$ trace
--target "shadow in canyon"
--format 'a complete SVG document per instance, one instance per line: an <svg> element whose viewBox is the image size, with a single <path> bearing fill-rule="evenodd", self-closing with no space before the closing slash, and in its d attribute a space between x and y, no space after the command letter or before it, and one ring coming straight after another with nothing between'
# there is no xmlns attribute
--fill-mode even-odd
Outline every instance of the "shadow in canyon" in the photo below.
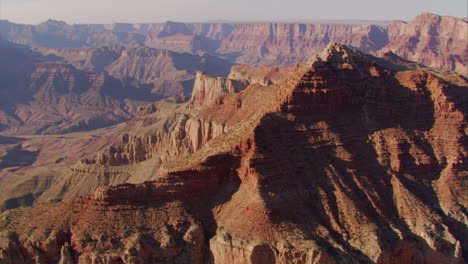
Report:
<svg viewBox="0 0 468 264"><path fill-rule="evenodd" d="M21 146L22 145L17 145L6 151L8 152L5 156L1 157L0 164L0 169L16 167L20 167L29 166L33 164L36 160L40 152L39 150L35 151L23 150Z"/></svg>

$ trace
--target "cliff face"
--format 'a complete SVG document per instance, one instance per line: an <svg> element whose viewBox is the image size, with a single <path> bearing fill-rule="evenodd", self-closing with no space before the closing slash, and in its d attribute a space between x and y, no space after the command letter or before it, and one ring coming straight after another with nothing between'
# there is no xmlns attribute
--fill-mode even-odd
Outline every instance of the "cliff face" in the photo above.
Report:
<svg viewBox="0 0 468 264"><path fill-rule="evenodd" d="M318 53L331 41L337 41L360 49L366 52L376 51L385 45L388 41L385 33L385 29L379 26L369 25L360 25L356 26L344 25L316 25L294 24L242 24L236 26L229 36L222 40L219 48L217 52L222 54L237 53L241 54L237 59L238 62L254 65L262 64L273 65L285 65L303 61L314 54Z"/></svg>
<svg viewBox="0 0 468 264"><path fill-rule="evenodd" d="M466 76L468 73L467 63L468 53L466 46L467 41L468 21L465 19L450 17L443 17L433 14L426 13L420 15L410 22L394 21L388 27L388 36L390 41L383 50L391 50L395 53L404 58L424 64L439 68L454 70Z"/></svg>
<svg viewBox="0 0 468 264"><path fill-rule="evenodd" d="M238 193L219 212L218 219L219 232L210 241L210 246L219 262L246 263L254 262L299 263L332 263L351 260L354 249L367 256L360 261L384 263L406 263L412 259L422 263L462 263L462 237L452 230L466 234L466 228L452 226L448 219L455 219L459 223L467 223L458 206L461 185L451 191L439 189L450 176L461 180L466 171L465 154L459 155L464 139L461 125L449 126L450 122L462 124L466 113L454 97L466 94L461 86L456 93L443 81L424 72L401 72L394 75L369 62L357 53L336 46L311 61L312 69L301 72L291 82L289 92L280 91L280 97L285 99L280 111L289 115L274 113L264 116L245 146L249 147L245 165L238 171L242 183ZM439 241L451 241L453 258L440 253ZM440 215L432 206L448 196L451 201L441 207L452 208ZM440 228L437 236L425 225L428 221ZM447 167L462 166L450 172L448 178L442 176ZM317 248L331 246L336 250L327 253ZM442 156L457 161L452 165L446 164ZM288 235L278 235L283 232L303 238L295 241ZM304 240L310 235L324 240ZM420 217L432 220L419 221ZM444 126L447 133L440 131ZM246 216L240 219L234 215ZM425 179L434 184L424 183Z"/></svg>
<svg viewBox="0 0 468 264"><path fill-rule="evenodd" d="M227 79L220 77L212 77L208 76L201 72L197 72L197 74L194 85L192 93L192 97L189 103L195 105L207 105L217 103L222 103L221 101L217 101L222 95L232 93L237 93L246 88L249 84L249 82L244 80Z"/></svg>
<svg viewBox="0 0 468 264"><path fill-rule="evenodd" d="M334 41L346 44L367 53L380 54L392 50L404 58L431 66L448 70L454 70L463 75L467 75L466 63L467 65L466 33L468 25L466 19L430 14L422 14L411 22L393 21L389 26L368 25L288 24L284 23L254 24L196 24L169 22L162 24L71 25L50 20L38 26L17 25L4 21L0 22L0 32L5 39L22 44L47 47L91 47L115 45L129 46L140 43L153 48L193 53L205 52L224 57L234 62L256 66L264 64L270 66L290 66L303 61L322 50L329 42Z"/></svg>
<svg viewBox="0 0 468 264"><path fill-rule="evenodd" d="M467 171L464 126L466 122L466 79L433 75L427 71L406 69L337 44L330 44L322 54L297 67L287 80L271 85L251 84L240 92L222 91L228 81L199 74L199 82L205 81L187 104L162 102L147 108L121 132L128 131L103 155L71 168L82 173L75 178L104 178L111 183L120 171L132 172L126 163L109 161L124 153L132 153L132 163L142 167L147 181L100 188L93 194L56 205L47 205L7 211L1 215L0 260L6 263L26 263L34 260L109 263L153 262L234 263L463 263L467 257L464 183ZM150 156L145 154L145 147L157 145ZM98 167L106 168L106 174L93 174ZM224 128L214 130L213 123ZM169 111L179 118L169 118ZM129 149L120 153L117 148Z"/></svg>

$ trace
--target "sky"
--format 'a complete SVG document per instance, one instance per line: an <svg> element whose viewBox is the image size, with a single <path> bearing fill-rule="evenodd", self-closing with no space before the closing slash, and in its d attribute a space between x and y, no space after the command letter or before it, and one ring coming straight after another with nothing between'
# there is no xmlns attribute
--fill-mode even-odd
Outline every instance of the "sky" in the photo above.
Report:
<svg viewBox="0 0 468 264"><path fill-rule="evenodd" d="M71 24L78 23L90 24L95 23L114 23L118 22L135 23L145 23L170 21L191 22L222 21L252 22L259 21L285 21L348 20L391 20L398 19L409 21L419 14L425 12L461 17L468 17L468 0L228 0L87 0L0 0L0 19L5 19L15 23L36 24L50 19L61 20Z"/></svg>

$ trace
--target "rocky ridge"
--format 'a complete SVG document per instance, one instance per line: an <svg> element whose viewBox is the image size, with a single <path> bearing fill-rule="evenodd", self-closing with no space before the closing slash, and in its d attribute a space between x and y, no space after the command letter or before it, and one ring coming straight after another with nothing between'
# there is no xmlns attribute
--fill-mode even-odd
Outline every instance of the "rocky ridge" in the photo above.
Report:
<svg viewBox="0 0 468 264"><path fill-rule="evenodd" d="M177 104L174 108L181 114L187 106L192 112L172 123L158 124L157 117L165 111L162 104L129 125L134 135L152 133L157 130L169 140L180 152L172 156L163 149L155 151L151 158L134 161L142 166L153 160L158 164L148 177L153 180L136 185L128 184L100 188L95 194L60 204L13 210L2 213L0 223L3 227L0 258L6 263L23 263L34 259L44 261L72 259L80 264L89 261L112 263L172 261L176 263L211 263L462 263L467 258L465 201L462 187L467 172L464 126L466 122L466 79L462 78L455 83L444 77L421 70L390 69L380 60L333 42L321 55L298 67L289 79L269 86L253 84L236 93L226 93L210 104ZM209 138L202 125L208 121L228 128ZM213 93L208 89L205 94L216 94L227 82L214 79ZM187 133L190 119L199 124L194 133ZM130 142L130 135L121 138L124 147ZM99 165L84 162L79 168ZM41 234L41 229L54 231ZM141 155L137 148L134 155Z"/></svg>

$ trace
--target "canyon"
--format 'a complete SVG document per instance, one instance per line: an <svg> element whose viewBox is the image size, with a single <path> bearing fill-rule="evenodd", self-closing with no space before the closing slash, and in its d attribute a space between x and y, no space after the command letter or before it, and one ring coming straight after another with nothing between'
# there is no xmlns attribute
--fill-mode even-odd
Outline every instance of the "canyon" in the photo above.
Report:
<svg viewBox="0 0 468 264"><path fill-rule="evenodd" d="M424 13L409 22L397 20L387 25L308 24L286 23L186 23L172 22L148 24L127 24L123 23L100 25L70 25L61 21L50 20L36 26L15 24L7 21L0 21L0 36L5 40L28 46L52 48L84 48L115 45L128 46L139 44L152 48L199 54L207 53L225 58L234 63L247 64L251 66L293 66L320 52L331 41L339 42L368 53L380 55L392 51L403 58L438 68L455 71L463 75L468 75L467 62L468 55L466 47L468 24L467 19Z"/></svg>
<svg viewBox="0 0 468 264"><path fill-rule="evenodd" d="M125 48L120 46L85 49L61 49L55 50L41 49L44 55L27 47L4 41L0 43L0 55L5 59L0 62L1 77L0 102L0 127L7 135L44 134L55 134L91 130L117 124L130 119L137 114L139 106L167 97L189 96L197 71L204 71L208 73L222 76L227 75L232 64L219 58L207 55L201 56L154 49L138 45Z"/></svg>
<svg viewBox="0 0 468 264"><path fill-rule="evenodd" d="M61 141L54 136L0 137L0 143L17 147L5 149L7 153L22 151L37 156L36 170L48 164L35 149L47 138L46 148L64 142L70 146L70 157L63 157L59 150L53 153L59 175L27 172L27 168L16 168L17 172L23 171L24 181L15 185L8 174L0 179L0 194L5 211L0 216L0 262L6 263L367 263L463 263L468 259L466 201L467 154L466 119L467 78L450 70L461 71L455 59L451 65L444 62L444 53L421 53L433 40L423 40L410 48L396 45L378 58L338 43L323 43L324 51L297 64L296 47L279 59L273 52L278 45L256 45L266 31L278 33L268 37L269 43L281 43L285 28L300 31L311 26L262 25L235 25L228 34L229 24L191 25L170 22L162 25L115 25L80 27L83 32L105 29L103 38L113 39L112 31L128 32L122 36L142 37L133 31L146 32L154 45L184 47L181 43L212 43L213 51L226 53L240 52L234 60L252 64L233 66L225 76L214 76L201 72L195 72L190 99L172 97L138 107L132 120L88 134L80 132ZM387 27L357 26L360 32L372 32L374 46L367 46L368 37L351 38L345 43L364 51L378 53L393 41L399 42L412 41L414 32L427 30L427 26L417 27L414 23L432 23L434 15L425 14L410 23L394 22ZM72 45L89 45L73 41L73 27L56 21L29 29L50 32L52 26L57 38L66 36ZM47 52L64 58L77 67L96 70L100 66L88 64L58 51L60 47L48 47ZM413 52L420 54L412 59L422 63L422 54L441 57L434 66L447 69L435 69L407 60ZM438 41L440 48L448 48L456 37L467 38L451 30L447 42L443 42L447 35L441 34ZM131 76L131 66L115 72L111 66L102 66L118 81L119 71ZM270 60L293 66L283 68L252 65ZM23 42L32 41L23 30L21 34L10 37ZM439 18L438 25L459 23L457 19ZM455 51L466 67L466 48ZM406 27L406 34L392 35L397 26ZM153 78L143 70L133 78ZM9 187L16 195L15 199L4 195ZM248 39L257 32L261 35L254 42ZM11 165L0 160L1 170ZM231 41L210 42L232 37ZM265 27L265 31L257 31L255 27ZM461 28L466 27L466 21L461 20ZM108 65L120 64L116 60Z"/></svg>

